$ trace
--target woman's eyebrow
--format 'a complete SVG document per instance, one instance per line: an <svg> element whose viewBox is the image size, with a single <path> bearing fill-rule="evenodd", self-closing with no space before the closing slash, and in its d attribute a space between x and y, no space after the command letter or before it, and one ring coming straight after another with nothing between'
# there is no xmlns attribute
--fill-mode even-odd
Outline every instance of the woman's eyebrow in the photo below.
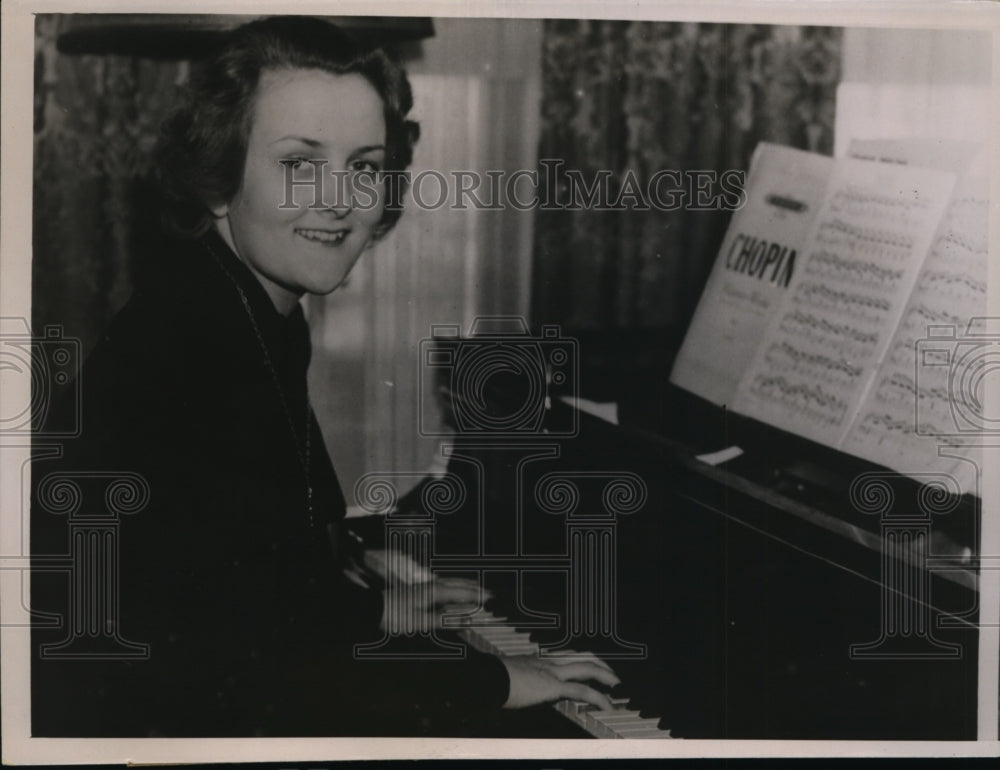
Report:
<svg viewBox="0 0 1000 770"><path fill-rule="evenodd" d="M294 135L287 135L271 142L272 145L285 141L296 141L314 148L322 147L323 143L320 141L306 137ZM351 157L377 151L385 151L387 146L380 144L376 145L367 145L357 148L351 152Z"/></svg>
<svg viewBox="0 0 1000 770"><path fill-rule="evenodd" d="M351 154L352 157L378 151L385 151L386 149L385 145L367 145L355 149Z"/></svg>
<svg viewBox="0 0 1000 770"><path fill-rule="evenodd" d="M287 135L271 142L272 145L285 141L296 141L311 147L319 147L323 144L320 141L306 137L294 135Z"/></svg>

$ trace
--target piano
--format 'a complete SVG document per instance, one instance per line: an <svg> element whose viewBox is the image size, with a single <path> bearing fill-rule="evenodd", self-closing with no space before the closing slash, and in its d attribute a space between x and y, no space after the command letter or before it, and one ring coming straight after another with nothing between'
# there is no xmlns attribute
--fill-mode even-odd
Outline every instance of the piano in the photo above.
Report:
<svg viewBox="0 0 1000 770"><path fill-rule="evenodd" d="M969 495L939 502L944 515L920 518L926 489L910 479L717 407L667 383L668 354L662 366L603 379L617 383L618 425L577 409L548 387L543 422L535 431L458 432L447 444L448 476L464 488L461 505L436 514L432 509L434 572L480 579L496 598L474 614L445 620L478 649L510 654L586 649L608 661L623 682L613 693L615 712L599 712L581 703L561 702L555 707L583 736L634 738L922 740L975 739L977 728L977 608L978 499ZM494 427L522 408L527 392L522 377L493 377L471 407L456 390L441 386L450 409L478 408ZM428 479L400 502L399 510L425 508L434 479ZM716 465L701 459L705 452L740 446L742 455ZM873 493L889 488L890 503L880 509ZM858 480L875 484L858 499ZM595 387L597 400L611 394Z"/></svg>

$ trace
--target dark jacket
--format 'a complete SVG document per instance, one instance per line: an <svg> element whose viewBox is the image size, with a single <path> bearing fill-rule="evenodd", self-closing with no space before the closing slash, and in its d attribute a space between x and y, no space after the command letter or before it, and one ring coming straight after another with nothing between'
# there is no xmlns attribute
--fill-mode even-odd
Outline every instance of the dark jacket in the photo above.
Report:
<svg viewBox="0 0 1000 770"><path fill-rule="evenodd" d="M181 243L147 278L115 320L82 371L80 404L65 400L56 410L80 408L81 435L62 444L63 457L33 461L32 551L34 559L32 609L68 618L72 584L80 579L81 516L108 517L107 480L123 472L149 490L149 503L139 512L120 515L102 530L118 555L118 604L97 609L103 628L48 628L41 618L33 631L32 730L38 736L194 736L415 734L462 732L455 719L500 706L507 696L507 675L500 660L469 651L467 660L427 662L353 660L353 644L380 639L381 595L344 577L344 500L306 396L306 371L310 354L308 329L300 307L283 319L257 280L214 232L198 240ZM82 501L73 515L53 513L52 492L39 486L61 474L77 485ZM82 652L87 659L40 657L41 645L73 640L62 652ZM147 659L115 655L116 639L150 646ZM73 553L78 555L75 570L59 569ZM308 435L309 472L304 465Z"/></svg>

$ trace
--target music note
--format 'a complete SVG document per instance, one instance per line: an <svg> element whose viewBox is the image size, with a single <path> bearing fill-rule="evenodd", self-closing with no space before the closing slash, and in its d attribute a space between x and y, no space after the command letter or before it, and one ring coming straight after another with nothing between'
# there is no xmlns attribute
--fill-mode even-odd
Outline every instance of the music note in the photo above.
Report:
<svg viewBox="0 0 1000 770"><path fill-rule="evenodd" d="M860 405L857 418L844 439L844 450L902 472L931 467L951 473L956 462L939 456L937 445L959 446L961 437L953 435L953 407L969 408L969 394L951 386L951 367L920 367L917 357L917 342L927 337L930 326L948 326L964 331L972 317L986 315L988 202L986 185L982 179L962 180L945 214L905 308L879 376L878 384Z"/></svg>

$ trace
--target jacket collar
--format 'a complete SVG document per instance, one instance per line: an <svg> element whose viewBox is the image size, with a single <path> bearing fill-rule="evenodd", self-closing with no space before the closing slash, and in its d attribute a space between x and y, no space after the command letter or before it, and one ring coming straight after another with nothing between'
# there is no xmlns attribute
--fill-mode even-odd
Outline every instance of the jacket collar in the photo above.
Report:
<svg viewBox="0 0 1000 770"><path fill-rule="evenodd" d="M216 231L213 227L200 238L200 242L224 279L231 287L241 303L246 297L246 307L262 337L275 364L284 373L304 372L307 368L311 357L311 347L308 327L301 304L297 304L287 317L281 315L258 279Z"/></svg>

